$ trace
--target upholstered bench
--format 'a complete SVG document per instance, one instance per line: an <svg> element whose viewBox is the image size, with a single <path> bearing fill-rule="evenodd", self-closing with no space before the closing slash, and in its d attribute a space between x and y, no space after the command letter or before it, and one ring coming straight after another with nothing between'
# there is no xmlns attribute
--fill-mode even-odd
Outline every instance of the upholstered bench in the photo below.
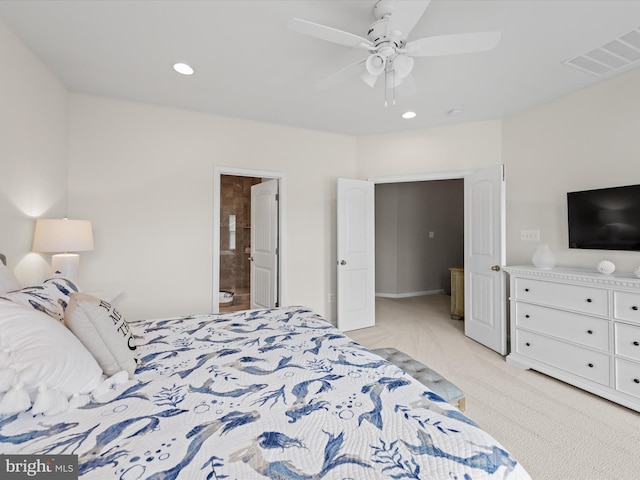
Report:
<svg viewBox="0 0 640 480"><path fill-rule="evenodd" d="M463 392L456 386L447 380L438 373L405 353L393 348L379 348L371 351L397 366L405 372L426 386L445 400L457 407L460 411L464 411L465 407L465 400Z"/></svg>

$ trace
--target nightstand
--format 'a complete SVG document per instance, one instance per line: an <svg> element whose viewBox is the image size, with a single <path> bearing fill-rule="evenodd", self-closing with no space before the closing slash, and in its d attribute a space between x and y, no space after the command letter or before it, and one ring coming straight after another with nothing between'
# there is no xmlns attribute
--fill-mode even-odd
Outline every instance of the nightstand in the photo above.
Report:
<svg viewBox="0 0 640 480"><path fill-rule="evenodd" d="M465 301L464 296L464 266L455 266L449 268L451 275L451 318L458 320L463 319L464 315L464 305Z"/></svg>

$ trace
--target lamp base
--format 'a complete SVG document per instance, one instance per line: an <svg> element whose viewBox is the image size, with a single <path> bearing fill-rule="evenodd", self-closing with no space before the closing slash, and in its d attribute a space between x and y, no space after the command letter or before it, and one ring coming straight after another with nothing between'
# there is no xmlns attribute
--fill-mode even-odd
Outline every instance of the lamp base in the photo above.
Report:
<svg viewBox="0 0 640 480"><path fill-rule="evenodd" d="M52 274L59 273L72 282L77 284L78 277L79 255L75 254L63 253L65 254L56 254L52 256L51 272Z"/></svg>

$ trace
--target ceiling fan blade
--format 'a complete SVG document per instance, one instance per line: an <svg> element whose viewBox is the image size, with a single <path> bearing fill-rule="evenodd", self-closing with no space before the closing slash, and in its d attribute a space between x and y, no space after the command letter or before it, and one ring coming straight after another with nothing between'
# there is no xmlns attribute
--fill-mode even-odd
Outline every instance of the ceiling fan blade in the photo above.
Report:
<svg viewBox="0 0 640 480"><path fill-rule="evenodd" d="M406 38L422 16L429 5L431 0L398 0L396 3L388 23L387 30L388 34L395 30L401 33L403 38Z"/></svg>
<svg viewBox="0 0 640 480"><path fill-rule="evenodd" d="M416 40L408 43L405 48L405 54L412 56L439 56L479 52L491 50L497 46L501 36L501 32L478 32L476 33L468 33L445 35L425 38Z"/></svg>
<svg viewBox="0 0 640 480"><path fill-rule="evenodd" d="M294 18L289 21L288 26L293 31L318 38L335 43L351 47L368 49L373 47L373 43L369 40L363 37L330 27L297 18Z"/></svg>
<svg viewBox="0 0 640 480"><path fill-rule="evenodd" d="M340 70L322 81L316 85L316 89L325 89L330 88L358 75L361 74L366 61L366 58L355 63L349 65Z"/></svg>

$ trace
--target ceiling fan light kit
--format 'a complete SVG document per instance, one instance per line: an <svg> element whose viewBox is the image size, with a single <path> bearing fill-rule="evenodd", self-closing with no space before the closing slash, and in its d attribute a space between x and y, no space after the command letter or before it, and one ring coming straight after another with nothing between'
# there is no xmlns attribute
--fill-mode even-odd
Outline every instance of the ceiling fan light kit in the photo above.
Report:
<svg viewBox="0 0 640 480"><path fill-rule="evenodd" d="M496 47L500 39L500 32L484 32L443 35L408 41L410 33L422 16L431 0L380 0L374 5L373 12L376 19L367 30L367 38L327 26L296 18L289 21L289 27L296 32L353 48L368 50L368 55L365 59L346 67L319 84L319 88L325 88L351 76L351 72L365 70L359 77L373 89L380 75L385 74L385 107L387 103L387 90L393 90L393 104L395 104L395 88L411 75L414 65L414 57L423 57L471 53L491 50Z"/></svg>

